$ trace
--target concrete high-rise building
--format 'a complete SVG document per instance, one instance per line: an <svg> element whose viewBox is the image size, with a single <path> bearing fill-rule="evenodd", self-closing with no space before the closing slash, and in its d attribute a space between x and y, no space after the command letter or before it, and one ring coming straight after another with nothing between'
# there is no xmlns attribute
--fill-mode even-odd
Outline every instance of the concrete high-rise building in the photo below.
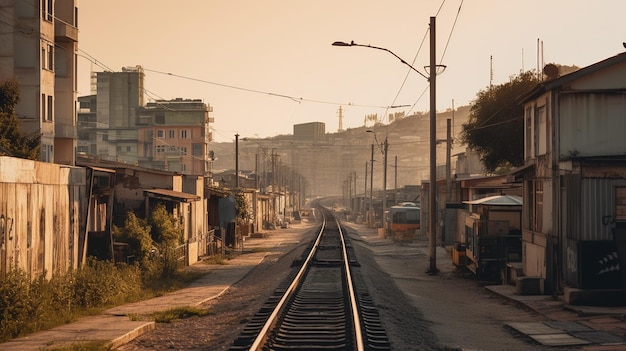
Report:
<svg viewBox="0 0 626 351"><path fill-rule="evenodd" d="M20 101L16 108L16 114L22 123L23 132L30 135L41 135L41 161L75 165L76 141L77 52L78 42L78 34L77 19L78 15L77 0L14 0L0 2L0 10L2 17L0 24L0 80L16 78L20 87Z"/></svg>
<svg viewBox="0 0 626 351"><path fill-rule="evenodd" d="M325 123L321 122L308 122L310 123L297 124L293 126L294 133L293 134L295 139L300 140L313 140L320 141L324 140L326 135L325 130Z"/></svg>
<svg viewBox="0 0 626 351"><path fill-rule="evenodd" d="M79 136L78 151L105 160L117 161L132 164L137 164L137 142L138 138L137 127L137 108L144 106L144 73L141 66L122 68L122 72L96 72L96 95L87 96L79 98L80 110L78 114L79 124Z"/></svg>

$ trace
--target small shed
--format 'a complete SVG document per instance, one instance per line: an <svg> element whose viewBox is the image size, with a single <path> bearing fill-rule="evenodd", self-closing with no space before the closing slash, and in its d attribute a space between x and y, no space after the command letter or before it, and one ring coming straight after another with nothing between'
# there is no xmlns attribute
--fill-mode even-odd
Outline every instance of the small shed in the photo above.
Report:
<svg viewBox="0 0 626 351"><path fill-rule="evenodd" d="M470 206L471 216L467 217L465 226L466 232L466 253L468 260L468 268L474 272L479 279L500 281L506 280L507 264L522 262L521 232L522 198L514 195L497 195L463 202Z"/></svg>

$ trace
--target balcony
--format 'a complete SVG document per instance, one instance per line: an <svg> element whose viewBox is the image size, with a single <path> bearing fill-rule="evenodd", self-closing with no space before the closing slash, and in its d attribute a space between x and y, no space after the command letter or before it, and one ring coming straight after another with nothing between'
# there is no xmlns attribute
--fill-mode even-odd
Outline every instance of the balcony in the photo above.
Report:
<svg viewBox="0 0 626 351"><path fill-rule="evenodd" d="M77 139L77 130L76 126L69 125L67 124L55 123L54 128L55 126L55 137L58 138L62 138Z"/></svg>
<svg viewBox="0 0 626 351"><path fill-rule="evenodd" d="M65 23L57 20L55 23L55 40L60 41L69 41L78 42L78 29L75 27Z"/></svg>

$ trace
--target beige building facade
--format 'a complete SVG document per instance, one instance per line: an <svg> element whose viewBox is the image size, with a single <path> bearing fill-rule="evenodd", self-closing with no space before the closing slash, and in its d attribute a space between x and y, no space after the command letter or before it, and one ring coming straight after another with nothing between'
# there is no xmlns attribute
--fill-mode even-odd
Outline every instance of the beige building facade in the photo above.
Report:
<svg viewBox="0 0 626 351"><path fill-rule="evenodd" d="M21 121L24 132L30 135L41 135L41 161L71 165L75 164L76 138L77 55L78 39L78 29L77 25L78 9L76 0L31 1L27 0L16 0L0 3L3 19L0 23L0 80L6 80L14 77L19 81L20 91L20 101L16 108L16 114Z"/></svg>

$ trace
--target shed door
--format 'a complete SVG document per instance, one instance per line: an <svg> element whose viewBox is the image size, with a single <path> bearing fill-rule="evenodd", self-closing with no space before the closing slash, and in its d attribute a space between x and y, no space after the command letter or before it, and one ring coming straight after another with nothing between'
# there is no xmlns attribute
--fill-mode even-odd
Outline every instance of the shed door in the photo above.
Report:
<svg viewBox="0 0 626 351"><path fill-rule="evenodd" d="M622 186L615 187L615 220L613 232L615 242L617 247L619 263L622 280L622 286L626 286L626 187Z"/></svg>

